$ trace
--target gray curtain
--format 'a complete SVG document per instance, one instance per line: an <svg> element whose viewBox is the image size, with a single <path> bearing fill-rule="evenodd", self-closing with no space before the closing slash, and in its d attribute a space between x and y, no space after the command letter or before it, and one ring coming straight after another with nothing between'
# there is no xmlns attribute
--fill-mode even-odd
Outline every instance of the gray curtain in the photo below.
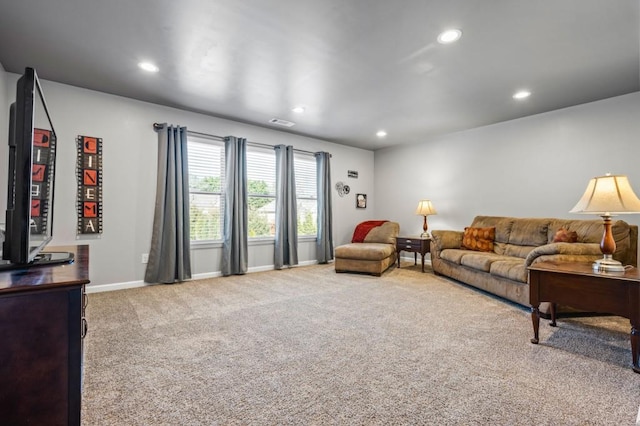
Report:
<svg viewBox="0 0 640 426"><path fill-rule="evenodd" d="M276 210L274 264L275 269L281 269L285 265L293 266L298 264L297 225L297 205L294 166L294 152L292 146L278 145L274 147L276 155Z"/></svg>
<svg viewBox="0 0 640 426"><path fill-rule="evenodd" d="M173 283L191 278L190 251L190 230L189 207L187 132L186 127L169 126L164 122L158 131L158 155L156 201L151 244L148 263L145 274L145 281L151 283Z"/></svg>
<svg viewBox="0 0 640 426"><path fill-rule="evenodd" d="M330 154L326 152L317 152L315 155L317 167L317 238L316 243L317 259L319 263L327 263L334 258L333 248L332 215L332 202L331 189L330 166Z"/></svg>
<svg viewBox="0 0 640 426"><path fill-rule="evenodd" d="M226 170L225 185L223 247L221 263L221 271L224 276L244 274L248 271L248 220L247 209L248 201L247 192L246 139L229 136L225 138L225 166Z"/></svg>

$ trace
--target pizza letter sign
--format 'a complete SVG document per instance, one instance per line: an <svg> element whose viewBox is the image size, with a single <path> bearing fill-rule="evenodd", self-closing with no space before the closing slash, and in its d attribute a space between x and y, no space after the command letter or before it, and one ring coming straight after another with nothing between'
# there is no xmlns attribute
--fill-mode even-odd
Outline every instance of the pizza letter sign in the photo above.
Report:
<svg viewBox="0 0 640 426"><path fill-rule="evenodd" d="M77 230L78 234L102 234L102 139L93 137L83 136L77 136L78 156L78 164L77 168L78 178L78 192L77 197L78 221Z"/></svg>

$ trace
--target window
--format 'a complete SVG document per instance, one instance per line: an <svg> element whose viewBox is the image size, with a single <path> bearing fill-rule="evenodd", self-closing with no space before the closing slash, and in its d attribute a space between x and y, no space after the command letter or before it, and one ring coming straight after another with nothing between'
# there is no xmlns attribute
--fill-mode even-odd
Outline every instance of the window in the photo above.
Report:
<svg viewBox="0 0 640 426"><path fill-rule="evenodd" d="M294 163L296 187L297 207L297 220L298 236L317 236L317 192L316 161L314 156L307 154L294 153Z"/></svg>
<svg viewBox="0 0 640 426"><path fill-rule="evenodd" d="M192 242L201 241L221 240L223 229L224 200L223 193L225 171L224 162L224 143L209 139L199 138L189 135L188 140L189 191L190 197L190 237Z"/></svg>
<svg viewBox="0 0 640 426"><path fill-rule="evenodd" d="M276 178L275 167L275 150L269 149L247 146L247 160L248 224L248 234L249 238L256 238L273 237L275 234Z"/></svg>
<svg viewBox="0 0 640 426"><path fill-rule="evenodd" d="M225 161L224 142L188 135L188 152L191 238L192 242L222 240L224 219L224 191ZM248 145L247 149L248 235L250 239L261 238L273 238L275 234L276 178L275 150ZM314 157L308 154L294 153L294 162L296 186L298 236L303 237L313 237L317 235L317 199L316 162Z"/></svg>

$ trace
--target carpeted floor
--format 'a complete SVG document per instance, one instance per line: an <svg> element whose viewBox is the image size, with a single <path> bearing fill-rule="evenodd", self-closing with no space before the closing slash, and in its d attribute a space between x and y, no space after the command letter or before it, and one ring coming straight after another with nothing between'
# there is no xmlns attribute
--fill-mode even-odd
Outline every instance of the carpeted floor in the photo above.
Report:
<svg viewBox="0 0 640 426"><path fill-rule="evenodd" d="M83 425L366 425L370 424L533 425L635 425L640 399L640 375L632 372L628 320L616 317L562 318L555 330L542 320L539 345L531 345L532 329L529 311L411 266L388 271L381 278L354 274L335 274L330 264L228 277L89 295L88 315L89 333L85 340Z"/></svg>

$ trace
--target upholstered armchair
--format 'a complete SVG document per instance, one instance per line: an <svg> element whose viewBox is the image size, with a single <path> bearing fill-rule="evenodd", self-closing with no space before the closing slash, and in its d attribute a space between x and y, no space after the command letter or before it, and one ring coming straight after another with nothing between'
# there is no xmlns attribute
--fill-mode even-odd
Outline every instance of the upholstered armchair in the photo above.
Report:
<svg viewBox="0 0 640 426"><path fill-rule="evenodd" d="M367 273L379 276L396 262L396 238L399 232L399 224L391 221L366 221L357 225L351 243L335 247L335 272L354 272Z"/></svg>

